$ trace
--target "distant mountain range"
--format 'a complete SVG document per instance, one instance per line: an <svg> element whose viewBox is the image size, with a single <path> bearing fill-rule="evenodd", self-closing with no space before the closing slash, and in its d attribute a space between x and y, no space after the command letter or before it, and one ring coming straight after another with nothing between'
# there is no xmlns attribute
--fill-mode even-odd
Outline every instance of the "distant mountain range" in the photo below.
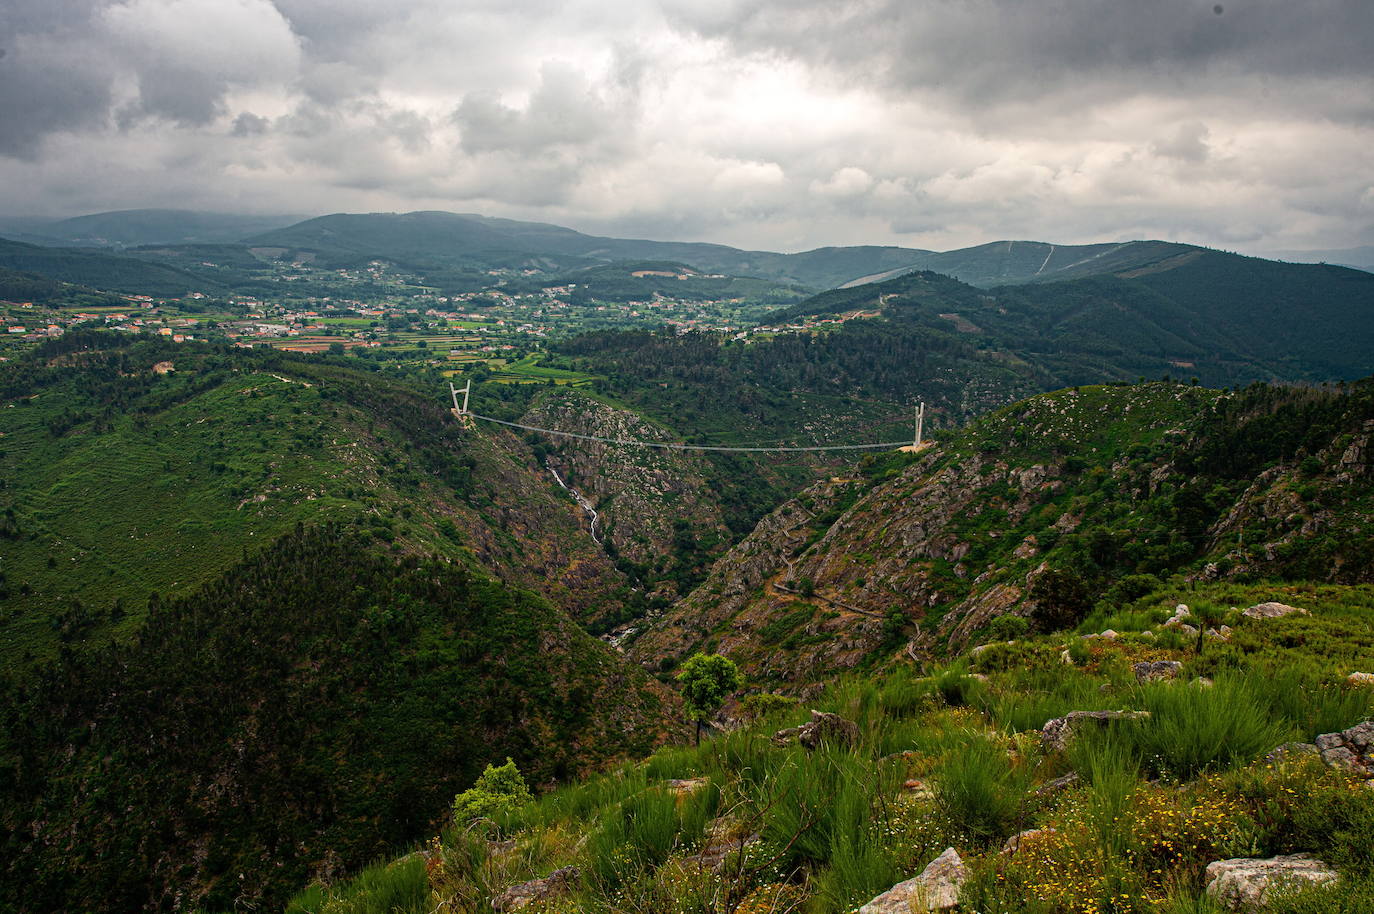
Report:
<svg viewBox="0 0 1374 914"><path fill-rule="evenodd" d="M51 246L132 248L143 245L235 242L246 236L286 226L300 220L300 215L259 216L166 209L136 209L85 215L61 220L25 219L0 219L0 234L16 240Z"/></svg>
<svg viewBox="0 0 1374 914"><path fill-rule="evenodd" d="M1208 249L1164 241L1134 241L1079 245L1010 240L943 252L892 246L831 246L794 254L744 250L720 244L612 238L590 235L557 225L445 212L334 214L298 221L293 216L263 217L172 210L131 210L83 216L59 221L0 219L0 235L37 245L133 249L151 245L242 244L270 257L303 256L328 265L346 265L373 259L388 260L426 272L455 269L523 268L555 273L620 261L672 261L709 273L754 277L820 290L884 280L915 270L931 270L983 287L1122 273ZM1374 246L1334 251L1284 252L1276 257L1297 262L1325 262L1374 271Z"/></svg>
<svg viewBox="0 0 1374 914"><path fill-rule="evenodd" d="M1307 250L1297 250L1270 252L1268 256L1279 260L1300 263L1329 263L1374 272L1374 244L1365 246L1341 249Z"/></svg>

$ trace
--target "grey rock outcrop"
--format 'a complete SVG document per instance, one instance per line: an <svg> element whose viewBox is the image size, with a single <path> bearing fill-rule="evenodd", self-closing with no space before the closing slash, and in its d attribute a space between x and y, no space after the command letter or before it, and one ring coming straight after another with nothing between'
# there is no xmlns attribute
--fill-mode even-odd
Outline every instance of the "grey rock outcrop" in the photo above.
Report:
<svg viewBox="0 0 1374 914"><path fill-rule="evenodd" d="M1182 668L1182 664L1177 661L1170 661L1162 660L1151 662L1141 662L1133 665L1133 671L1138 682L1146 682L1177 678Z"/></svg>
<svg viewBox="0 0 1374 914"><path fill-rule="evenodd" d="M1339 733L1322 734L1316 738L1316 746L1324 762L1334 767L1349 769L1368 777L1374 777L1374 719L1370 719Z"/></svg>
<svg viewBox="0 0 1374 914"><path fill-rule="evenodd" d="M492 900L492 908L499 914L522 909L535 902L552 898L568 890L579 877L579 869L575 866L567 866L555 871L548 876L512 886Z"/></svg>
<svg viewBox="0 0 1374 914"><path fill-rule="evenodd" d="M952 909L958 905L960 892L967 877L967 870L955 849L950 847L934 860L917 876L896 885L858 909L858 914L915 914Z"/></svg>
<svg viewBox="0 0 1374 914"><path fill-rule="evenodd" d="M1144 719L1150 717L1150 713L1146 711L1073 711L1063 717L1051 719L1042 727L1041 736L1042 746L1046 752L1056 752L1065 750L1079 730L1086 726L1094 725L1100 727L1105 727L1114 721Z"/></svg>
<svg viewBox="0 0 1374 914"><path fill-rule="evenodd" d="M1259 910L1270 901L1287 891L1335 883L1338 879L1337 873L1324 863L1305 854L1262 858L1239 858L1217 861L1208 865L1205 872L1206 893L1223 905L1234 910L1250 912Z"/></svg>
<svg viewBox="0 0 1374 914"><path fill-rule="evenodd" d="M708 840L700 852L682 859L685 865L703 870L718 871L725 867L733 855L761 841L760 834L752 834L741 837L714 837Z"/></svg>
<svg viewBox="0 0 1374 914"><path fill-rule="evenodd" d="M1244 610L1241 615L1253 619L1272 619L1294 614L1309 615L1308 610L1277 602L1270 601L1254 605Z"/></svg>
<svg viewBox="0 0 1374 914"><path fill-rule="evenodd" d="M800 726L777 731L772 738L772 742L777 745L785 745L795 739L802 747L813 750L826 744L841 746L851 746L859 737L858 725L833 713L811 710L812 720Z"/></svg>

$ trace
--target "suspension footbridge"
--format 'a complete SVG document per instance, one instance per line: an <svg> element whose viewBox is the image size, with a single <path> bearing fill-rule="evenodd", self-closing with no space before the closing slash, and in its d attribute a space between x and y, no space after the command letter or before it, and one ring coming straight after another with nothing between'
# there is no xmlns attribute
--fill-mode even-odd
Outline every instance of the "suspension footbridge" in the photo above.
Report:
<svg viewBox="0 0 1374 914"><path fill-rule="evenodd" d="M592 435L519 423L475 413L468 408L471 381L462 389L457 389L450 383L454 414L459 417L467 417L504 426L554 437L580 440L617 446L630 446L682 451L772 453L822 452L890 449L902 447L919 449L923 443L924 402L917 408L915 419L915 435L913 440L894 441L857 444L803 446L782 444L733 445L711 445L636 439L626 439ZM464 396L460 406L458 399L460 393Z"/></svg>

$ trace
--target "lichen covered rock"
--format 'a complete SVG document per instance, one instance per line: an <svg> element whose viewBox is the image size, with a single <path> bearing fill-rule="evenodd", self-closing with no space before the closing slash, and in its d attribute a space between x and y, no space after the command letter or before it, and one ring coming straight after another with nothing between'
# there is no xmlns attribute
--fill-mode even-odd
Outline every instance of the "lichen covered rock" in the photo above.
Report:
<svg viewBox="0 0 1374 914"><path fill-rule="evenodd" d="M916 914L953 909L958 905L960 892L967 877L967 870L955 849L950 847L934 860L917 876L898 884L858 909L858 914Z"/></svg>
<svg viewBox="0 0 1374 914"><path fill-rule="evenodd" d="M1326 864L1305 854L1261 858L1238 858L1216 861L1208 865L1205 872L1206 893L1223 905L1237 911L1251 912L1260 910L1270 901L1288 891L1294 891L1309 887L1331 884L1338 880L1337 873Z"/></svg>

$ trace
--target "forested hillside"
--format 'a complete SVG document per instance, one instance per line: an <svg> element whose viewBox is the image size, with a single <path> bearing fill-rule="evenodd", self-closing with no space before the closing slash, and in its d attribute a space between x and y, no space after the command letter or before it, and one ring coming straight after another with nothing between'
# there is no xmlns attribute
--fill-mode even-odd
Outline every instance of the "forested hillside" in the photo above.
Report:
<svg viewBox="0 0 1374 914"><path fill-rule="evenodd" d="M193 289L209 292L222 290L217 284L173 267L142 261L134 258L74 248L43 247L0 238L0 268L36 274L51 280L88 286L103 291L150 295L183 296Z"/></svg>
<svg viewBox="0 0 1374 914"><path fill-rule="evenodd" d="M54 654L60 646L136 633L150 599L188 593L299 523L341 522L354 526L388 549L409 554L440 552L542 593L582 619L617 613L627 597L624 579L581 529L577 508L519 442L503 433L462 428L447 410L437 386L431 396L381 372L370 362L141 340L107 334L72 333L0 368L0 479L0 534L6 547L0 573L0 650L15 668Z"/></svg>
<svg viewBox="0 0 1374 914"><path fill-rule="evenodd" d="M567 777L623 753L644 753L664 736L669 696L541 598L504 586L441 556L396 555L364 531L334 525L298 529L184 599L151 601L147 621L129 641L69 654L28 685L6 688L0 700L0 818L5 830L0 911L110 911L272 907L307 879L339 875L432 831L442 822L451 800L488 763L511 756L537 781Z"/></svg>
<svg viewBox="0 0 1374 914"><path fill-rule="evenodd" d="M833 290L764 319L776 323L814 315L837 316L878 311L900 334L940 328L979 349L1009 352L1049 372L1064 384L1168 374L1199 377L1204 383L1218 386L1261 380L1353 380L1374 370L1374 274L1328 265L1283 264L1215 252L1197 251L1144 268L1074 281L1004 287L988 292L928 271L856 288Z"/></svg>

